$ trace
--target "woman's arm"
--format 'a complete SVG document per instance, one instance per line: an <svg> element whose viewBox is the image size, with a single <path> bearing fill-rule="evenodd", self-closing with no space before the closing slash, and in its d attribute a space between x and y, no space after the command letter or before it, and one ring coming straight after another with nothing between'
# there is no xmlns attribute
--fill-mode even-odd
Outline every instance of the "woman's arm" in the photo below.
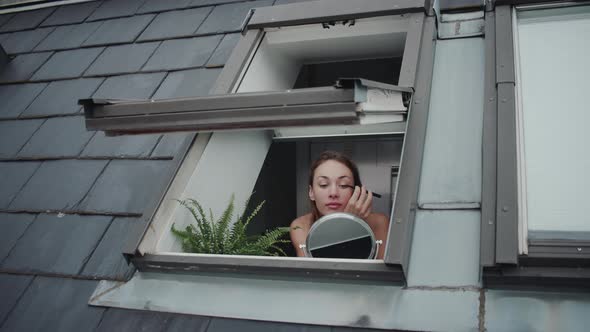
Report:
<svg viewBox="0 0 590 332"><path fill-rule="evenodd" d="M297 257L305 257L305 253L303 249L299 247L300 243L305 245L310 226L311 214L307 214L296 219L291 223L290 228L290 235L291 241L295 249Z"/></svg>

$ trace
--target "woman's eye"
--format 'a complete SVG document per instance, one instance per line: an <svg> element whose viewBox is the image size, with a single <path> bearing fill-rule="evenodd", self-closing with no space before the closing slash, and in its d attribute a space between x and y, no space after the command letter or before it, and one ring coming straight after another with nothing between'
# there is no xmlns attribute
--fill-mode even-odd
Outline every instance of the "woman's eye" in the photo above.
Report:
<svg viewBox="0 0 590 332"><path fill-rule="evenodd" d="M339 188L344 189L349 189L353 187L351 185L343 184L339 186L341 187Z"/></svg>
<svg viewBox="0 0 590 332"><path fill-rule="evenodd" d="M329 185L325 184L319 184L319 187L321 188L325 188Z"/></svg>

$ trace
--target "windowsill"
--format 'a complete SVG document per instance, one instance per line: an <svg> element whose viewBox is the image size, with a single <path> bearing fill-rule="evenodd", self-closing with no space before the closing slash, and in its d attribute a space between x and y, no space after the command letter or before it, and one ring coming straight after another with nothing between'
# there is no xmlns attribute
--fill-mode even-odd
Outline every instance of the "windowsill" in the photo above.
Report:
<svg viewBox="0 0 590 332"><path fill-rule="evenodd" d="M198 254L171 252L165 252L154 254L147 254L143 256L132 257L133 264L142 272L155 272L172 271L185 272L240 273L279 276L326 278L333 280L357 280L397 282L401 283L405 281L402 269L398 266L388 266L381 260L333 259L319 258L257 256L218 255L212 254Z"/></svg>

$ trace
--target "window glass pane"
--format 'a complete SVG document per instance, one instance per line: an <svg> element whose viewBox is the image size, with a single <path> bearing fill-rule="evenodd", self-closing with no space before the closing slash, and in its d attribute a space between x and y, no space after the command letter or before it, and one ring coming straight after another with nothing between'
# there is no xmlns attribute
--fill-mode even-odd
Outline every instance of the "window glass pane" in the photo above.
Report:
<svg viewBox="0 0 590 332"><path fill-rule="evenodd" d="M590 156L587 145L590 140L590 113L588 107L590 68L590 44L586 38L590 33L590 6L518 12L517 26L517 50L519 73L518 91L521 109L523 146L521 146L520 159L525 170L524 193L526 200L526 221L529 232L546 231L578 232L590 230L590 219L587 214L590 185Z"/></svg>

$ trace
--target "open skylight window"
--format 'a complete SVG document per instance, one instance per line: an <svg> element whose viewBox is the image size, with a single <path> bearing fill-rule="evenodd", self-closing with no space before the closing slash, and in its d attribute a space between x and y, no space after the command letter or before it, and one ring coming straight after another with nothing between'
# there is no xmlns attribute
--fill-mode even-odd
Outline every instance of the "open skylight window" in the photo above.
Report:
<svg viewBox="0 0 590 332"><path fill-rule="evenodd" d="M405 134L413 95L424 17L421 13L326 22L248 31L242 38L220 76L213 95L195 98L135 101L115 100L84 100L87 128L117 135L150 132L185 131L198 132L182 163L137 246L126 252L140 270L151 270L158 267L169 269L223 270L229 266L246 271L289 272L293 264L258 258L181 253L180 244L170 231L172 224L180 230L194 220L174 199L195 198L216 216L220 216L231 196L235 196L236 208L241 208L254 189L269 181L268 164L282 171L279 176L296 180L280 189L295 200L277 205L289 205L283 210L302 210L308 185L301 182L317 152L325 148L338 149L352 156L373 184L372 188L385 196L378 211L391 216L401 161ZM398 267L367 261L360 261L344 265L330 260L298 259L297 266L324 275L331 270L343 277L362 277L398 280L403 277ZM272 212L266 214L263 229L272 221L280 220L279 226L288 226L294 217L277 218ZM261 200L277 196L271 189ZM394 246L409 247L405 241L395 241ZM395 248L397 254L405 251Z"/></svg>

